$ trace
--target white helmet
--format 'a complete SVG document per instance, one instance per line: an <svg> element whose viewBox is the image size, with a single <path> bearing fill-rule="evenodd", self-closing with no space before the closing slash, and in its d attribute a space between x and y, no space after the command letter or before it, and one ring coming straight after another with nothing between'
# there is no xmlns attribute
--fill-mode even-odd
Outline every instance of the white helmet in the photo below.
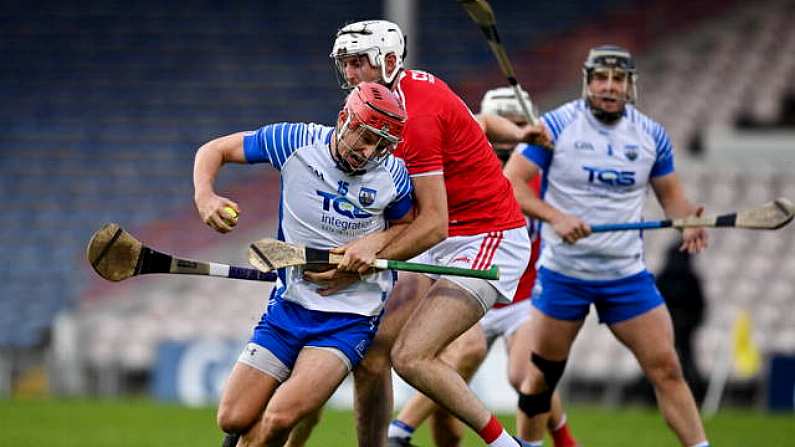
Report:
<svg viewBox="0 0 795 447"><path fill-rule="evenodd" d="M499 87L486 92L481 102L480 113L486 113L509 117L519 117L524 118L524 113L512 87ZM530 110L532 110L533 106L528 93L521 88L521 95Z"/></svg>
<svg viewBox="0 0 795 447"><path fill-rule="evenodd" d="M337 31L332 51L330 56L335 63L336 71L342 87L348 89L353 87L345 78L341 61L345 56L366 54L371 65L381 68L382 81L389 86L403 66L403 61L406 55L405 37L397 24L384 20L367 20L353 23L345 26ZM386 73L385 57L391 53L396 55L396 68L390 75Z"/></svg>

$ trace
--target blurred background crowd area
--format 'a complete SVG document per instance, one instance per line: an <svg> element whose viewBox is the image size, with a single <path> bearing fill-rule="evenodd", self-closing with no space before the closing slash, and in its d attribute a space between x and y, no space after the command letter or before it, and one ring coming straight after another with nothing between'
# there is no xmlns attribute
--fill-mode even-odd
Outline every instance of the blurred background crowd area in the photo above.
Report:
<svg viewBox="0 0 795 447"><path fill-rule="evenodd" d="M6 2L0 16L0 93L5 101L0 111L0 179L5 203L0 218L0 395L43 392L62 394L113 394L145 391L190 401L168 377L168 363L198 340L210 346L192 365L203 372L196 389L213 388L233 361L236 354L263 310L270 290L261 284L202 278L136 278L120 284L107 284L90 272L83 250L92 232L107 222L118 222L148 245L181 256L243 265L246 242L274 234L279 178L266 166L226 168L217 182L219 192L237 201L243 210L236 232L219 236L201 223L193 208L192 163L196 148L214 137L279 121L307 121L331 124L343 98L328 56L336 28L355 20L389 17L401 24L409 38L409 66L430 71L445 80L477 112L482 92L506 83L480 32L455 1L295 1L181 2L174 4L148 1ZM713 213L755 206L779 196L795 198L795 0L762 0L751 4L729 0L697 0L684 4L673 0L542 0L531 2L491 0L500 32L519 78L542 112L581 95L581 64L589 48L607 42L630 48L639 66L639 108L666 126L676 148L677 167L690 195ZM703 316L692 333L697 387L702 398L709 383L727 383L727 396L740 404L771 405L778 393L771 383L775 362L795 355L795 230L789 227L777 232L711 231L711 248L694 259L693 267L703 286ZM590 319L576 345L564 384L570 398L583 396L614 403L633 396L640 372L630 354ZM649 267L661 273L669 246L679 236L675 231L645 234ZM659 207L650 205L648 217L660 217ZM793 405L791 389L783 407ZM499 361L493 374L503 375Z"/></svg>

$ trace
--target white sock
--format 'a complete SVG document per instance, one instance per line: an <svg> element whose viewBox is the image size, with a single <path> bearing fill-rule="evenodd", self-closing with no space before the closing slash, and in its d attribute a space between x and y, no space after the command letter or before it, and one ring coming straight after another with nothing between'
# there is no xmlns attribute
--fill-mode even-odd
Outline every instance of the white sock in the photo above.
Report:
<svg viewBox="0 0 795 447"><path fill-rule="evenodd" d="M408 425L399 420L395 419L390 424L388 428L388 432L387 436L391 438L399 438L409 440L412 436L415 428Z"/></svg>
<svg viewBox="0 0 795 447"><path fill-rule="evenodd" d="M690 447L710 447L710 445L708 441L704 441L693 445Z"/></svg>
<svg viewBox="0 0 795 447"><path fill-rule="evenodd" d="M526 445L530 447L543 447L543 438L542 440L530 441L525 441Z"/></svg>
<svg viewBox="0 0 795 447"><path fill-rule="evenodd" d="M517 441L503 429L503 430L499 437L492 442L487 445L490 447L517 447Z"/></svg>

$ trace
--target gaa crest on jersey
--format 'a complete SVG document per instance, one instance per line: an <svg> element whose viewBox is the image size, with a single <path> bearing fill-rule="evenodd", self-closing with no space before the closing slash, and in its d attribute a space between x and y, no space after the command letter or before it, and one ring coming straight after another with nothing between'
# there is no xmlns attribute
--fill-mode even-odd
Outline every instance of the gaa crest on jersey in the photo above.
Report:
<svg viewBox="0 0 795 447"><path fill-rule="evenodd" d="M638 157L639 146L637 145L625 145L624 148L624 153L626 157L629 161L635 161Z"/></svg>
<svg viewBox="0 0 795 447"><path fill-rule="evenodd" d="M372 205L375 201L377 190L370 188L362 187L359 192L358 198L359 202L363 207L367 207Z"/></svg>

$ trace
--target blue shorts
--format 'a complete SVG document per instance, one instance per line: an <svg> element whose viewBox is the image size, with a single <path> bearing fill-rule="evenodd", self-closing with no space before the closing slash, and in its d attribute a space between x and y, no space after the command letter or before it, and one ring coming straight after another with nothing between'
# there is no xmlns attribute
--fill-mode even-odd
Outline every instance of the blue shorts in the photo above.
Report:
<svg viewBox="0 0 795 447"><path fill-rule="evenodd" d="M575 321L582 320L587 316L591 303L595 306L601 323L612 324L621 322L642 314L664 303L663 299L655 284L654 276L646 270L627 277L614 280L584 280L564 275L548 269L540 267L538 275L541 287L541 294L533 297L532 302L534 306L546 315L557 319Z"/></svg>
<svg viewBox="0 0 795 447"><path fill-rule="evenodd" d="M309 309L274 294L271 298L267 310L254 330L250 341L267 349L291 370L301 350L305 347L318 347L338 349L349 359L351 369L360 362L370 345L379 325L381 316L365 316L356 314L323 312Z"/></svg>

